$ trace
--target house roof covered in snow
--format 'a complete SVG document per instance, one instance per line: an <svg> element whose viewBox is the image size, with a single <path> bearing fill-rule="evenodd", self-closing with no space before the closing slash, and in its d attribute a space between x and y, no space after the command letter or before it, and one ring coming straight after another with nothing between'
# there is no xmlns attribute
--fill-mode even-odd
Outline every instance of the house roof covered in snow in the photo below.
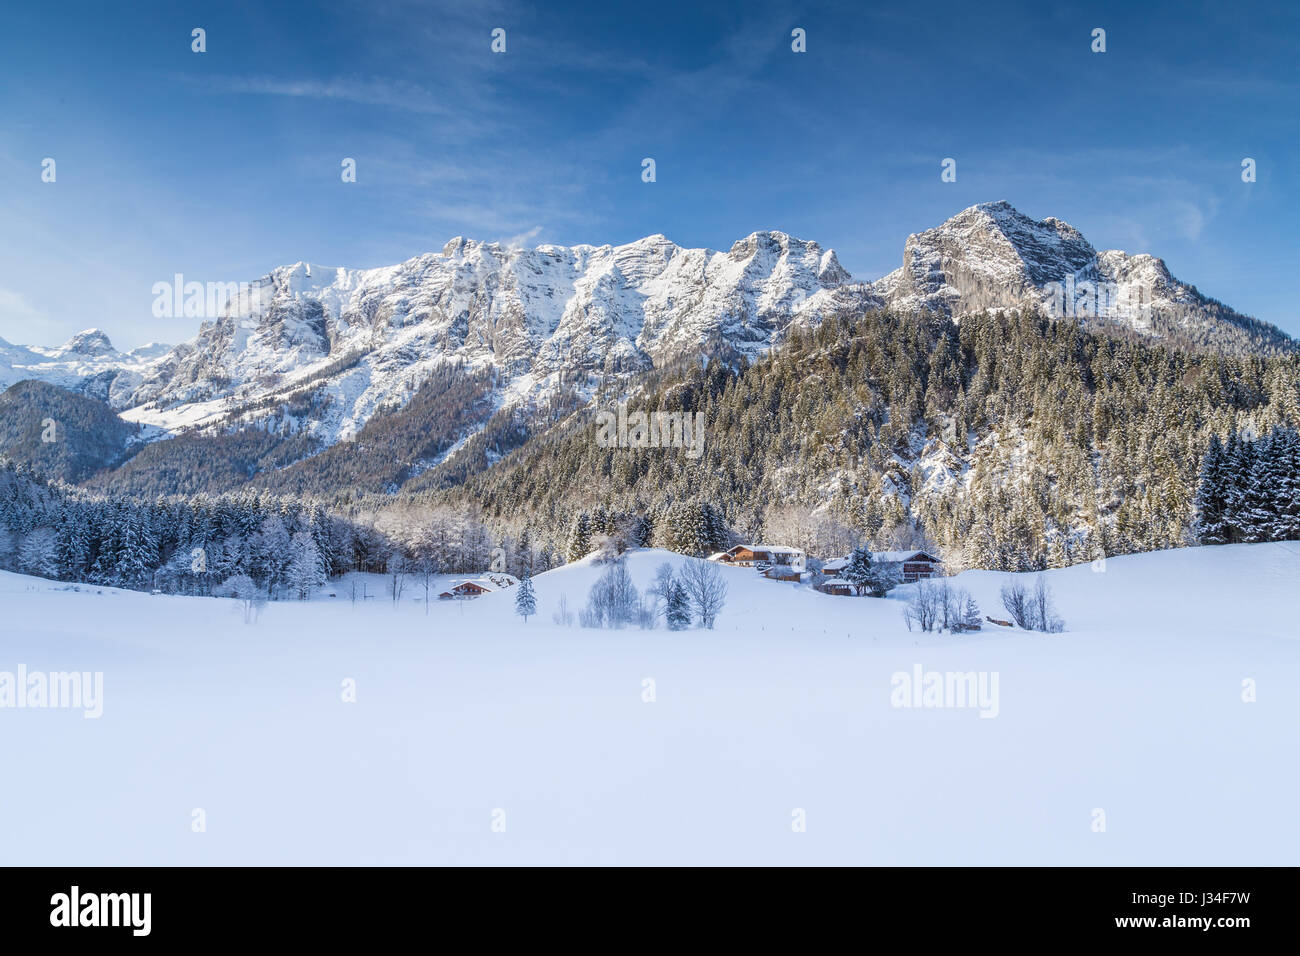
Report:
<svg viewBox="0 0 1300 956"><path fill-rule="evenodd" d="M899 563L916 558L920 560L942 563L940 558L922 550L897 550L872 552L871 557L873 562L884 563ZM825 573L838 573L848 566L851 556L824 561L822 568Z"/></svg>
<svg viewBox="0 0 1300 956"><path fill-rule="evenodd" d="M897 563L918 558L936 563L940 562L940 558L922 550L914 549L910 550L900 550L872 552L872 560L887 563Z"/></svg>

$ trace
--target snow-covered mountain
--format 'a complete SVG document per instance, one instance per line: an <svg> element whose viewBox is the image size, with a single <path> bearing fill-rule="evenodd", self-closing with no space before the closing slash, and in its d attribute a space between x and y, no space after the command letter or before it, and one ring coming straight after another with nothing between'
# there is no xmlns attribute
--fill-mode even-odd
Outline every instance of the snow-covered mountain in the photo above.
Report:
<svg viewBox="0 0 1300 956"><path fill-rule="evenodd" d="M1122 327L1179 343L1247 352L1294 350L1297 344L1273 326L1238 313L1174 278L1162 260L1146 254L1131 255L1119 250L1096 251L1076 228L1054 217L1035 221L1004 201L971 206L939 226L907 237L902 267L872 284L871 291L894 307L912 310L925 309L957 318L979 310L1036 307L1053 316Z"/></svg>
<svg viewBox="0 0 1300 956"><path fill-rule="evenodd" d="M543 246L525 251L456 237L442 250L390 267L367 270L334 269L302 263L280 268L256 283L217 320L203 324L197 336L154 363L121 407L133 407L129 417L168 426L206 423L253 403L263 410L273 398L320 388L328 400L322 420L308 424L326 443L354 433L380 407L404 402L436 366L455 362L471 369L490 367L499 373L503 401L542 394L564 379L649 369L718 341L744 354L760 354L775 344L792 321L814 319L833 306L850 277L830 250L777 232L761 232L738 242L727 252L683 248L659 235L621 246Z"/></svg>
<svg viewBox="0 0 1300 956"><path fill-rule="evenodd" d="M145 369L172 350L171 346L153 343L125 353L117 351L103 331L93 328L79 333L57 348L15 345L0 338L0 390L21 381L38 380L92 396L120 408L130 405L135 391L140 387Z"/></svg>
<svg viewBox="0 0 1300 956"><path fill-rule="evenodd" d="M901 268L872 283L855 283L830 250L780 232L756 232L724 251L684 248L657 234L622 246L543 246L525 250L456 237L441 250L390 267L356 270L295 263L252 282L191 340L170 350L154 347L118 354L101 331L86 331L56 350L0 345L0 384L34 377L103 398L132 419L170 429L233 420L294 431L305 428L326 444L354 435L378 409L403 405L434 369L451 364L493 372L497 387L492 409L546 396L564 382L581 390L606 375L647 370L717 345L753 357L776 345L792 323L813 323L840 306L926 309L955 317L984 309L1038 306L1056 315L1121 326L1173 342L1243 351L1290 350L1297 344L1272 326L1240 315L1173 278L1159 258L1094 249L1075 228L1057 219L1032 220L1003 201L970 207L936 228L908 237ZM310 414L285 411L309 398Z"/></svg>

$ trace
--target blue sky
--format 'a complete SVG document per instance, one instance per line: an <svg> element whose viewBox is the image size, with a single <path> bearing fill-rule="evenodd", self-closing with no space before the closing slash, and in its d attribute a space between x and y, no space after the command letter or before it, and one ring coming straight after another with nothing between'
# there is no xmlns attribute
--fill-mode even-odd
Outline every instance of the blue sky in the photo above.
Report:
<svg viewBox="0 0 1300 956"><path fill-rule="evenodd" d="M179 272L195 281L247 281L294 260L355 267L387 265L440 247L454 235L522 243L619 243L661 232L680 244L724 249L756 229L780 229L835 249L853 276L872 280L900 265L904 239L976 202L1006 198L1028 215L1067 219L1097 247L1152 252L1204 292L1300 336L1295 292L1299 223L1300 9L1296 4L1200 3L653 4L456 2L8 4L0 42L0 338L55 345L83 327L102 326L120 348L191 337L196 320L153 318L151 286ZM357 183L340 181L341 158L357 159ZM957 182L940 182L942 158L957 159ZM1257 182L1240 181L1243 156L1257 160ZM806 29L807 53L791 52L791 29ZM491 53L491 30L506 29L506 54ZM192 28L207 32L207 53L191 53ZM1107 53L1090 52L1094 27L1106 29ZM657 182L641 182L642 158L656 159ZM57 161L57 182L40 181L45 156Z"/></svg>

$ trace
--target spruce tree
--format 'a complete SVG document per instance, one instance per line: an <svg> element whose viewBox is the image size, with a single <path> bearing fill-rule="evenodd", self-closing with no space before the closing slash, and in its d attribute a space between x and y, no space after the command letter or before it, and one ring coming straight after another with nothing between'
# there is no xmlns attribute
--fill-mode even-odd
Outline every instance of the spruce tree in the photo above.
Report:
<svg viewBox="0 0 1300 956"><path fill-rule="evenodd" d="M1216 433L1211 438L1201 466L1195 500L1196 517L1192 532L1200 544L1213 545L1226 543L1228 539L1227 506L1227 460L1225 448Z"/></svg>
<svg viewBox="0 0 1300 956"><path fill-rule="evenodd" d="M575 521L570 534L567 549L567 560L571 562L579 560L590 553L592 531L590 518L587 512L582 511Z"/></svg>
<svg viewBox="0 0 1300 956"><path fill-rule="evenodd" d="M854 549L850 556L847 564L840 576L851 583L858 595L862 595L869 585L872 575L872 554L864 545Z"/></svg>
<svg viewBox="0 0 1300 956"><path fill-rule="evenodd" d="M287 582L291 590L296 593L300 600L306 600L314 589L324 585L326 581L325 568L322 556L310 533L306 531L299 531L292 537L290 548L291 556L286 572Z"/></svg>
<svg viewBox="0 0 1300 956"><path fill-rule="evenodd" d="M689 628L692 619L690 601L686 590L680 580L674 577L668 588L665 617L668 628L675 631Z"/></svg>
<svg viewBox="0 0 1300 956"><path fill-rule="evenodd" d="M515 604L516 613L524 619L526 624L528 618L536 613L536 600L531 575L526 572L516 589Z"/></svg>

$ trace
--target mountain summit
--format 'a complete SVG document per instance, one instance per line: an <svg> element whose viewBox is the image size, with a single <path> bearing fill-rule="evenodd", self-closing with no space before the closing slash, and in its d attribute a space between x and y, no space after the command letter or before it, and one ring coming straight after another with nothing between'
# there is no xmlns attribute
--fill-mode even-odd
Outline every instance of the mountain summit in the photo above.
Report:
<svg viewBox="0 0 1300 956"><path fill-rule="evenodd" d="M623 245L543 245L527 250L457 236L437 251L388 267L360 270L294 263L251 282L188 342L159 354L157 347L118 354L102 331L86 330L57 350L0 345L0 384L33 377L101 396L134 420L172 429L224 421L305 430L326 445L355 434L379 409L402 407L433 374L450 368L491 377L492 408L542 399L567 386L583 394L604 376L649 370L709 350L753 358L779 342L792 325L814 325L833 310L887 307L961 317L978 311L1027 308L1181 346L1260 355L1295 350L1298 345L1276 328L1235 312L1174 278L1160 259L1112 250L1098 252L1075 228L1057 218L1034 220L1004 201L974 205L933 228L906 238L902 267L874 282L855 282L829 248L776 231L755 232L722 251L685 248L658 234Z"/></svg>
<svg viewBox="0 0 1300 956"><path fill-rule="evenodd" d="M938 312L955 318L987 309L1036 307L1054 316L1127 329L1182 345L1242 353L1269 353L1295 350L1298 344L1275 327L1235 311L1174 278L1163 261L1147 254L1132 255L1119 250L1097 251L1073 225L1051 217L1035 221L1004 201L974 205L932 229L907 237L902 267L871 285L872 292L896 308Z"/></svg>

